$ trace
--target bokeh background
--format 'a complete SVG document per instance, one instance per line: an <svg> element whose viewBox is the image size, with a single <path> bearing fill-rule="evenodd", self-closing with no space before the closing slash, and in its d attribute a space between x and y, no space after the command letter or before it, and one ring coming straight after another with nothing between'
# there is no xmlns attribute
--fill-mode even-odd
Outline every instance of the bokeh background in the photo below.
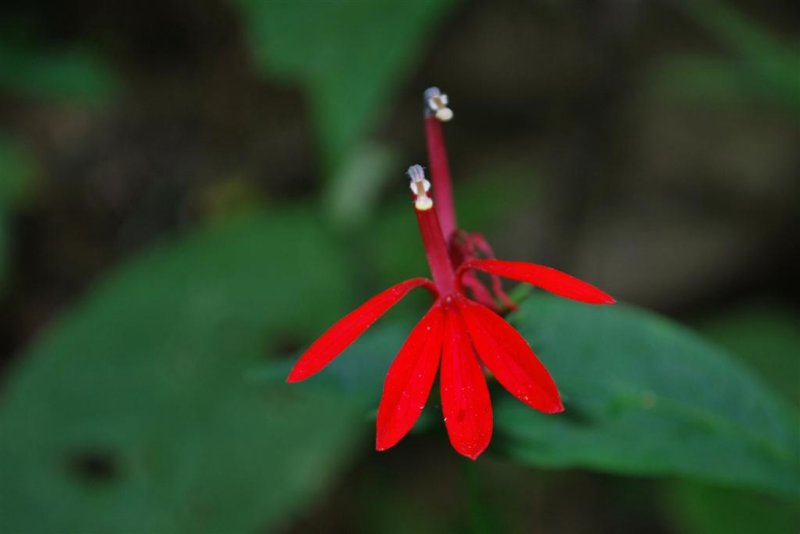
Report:
<svg viewBox="0 0 800 534"><path fill-rule="evenodd" d="M0 530L4 532L311 532L798 533L798 408L800 404L800 258L797 237L800 230L800 5L792 1L641 0L491 1L241 0L73 2L9 0L0 10ZM456 118L445 126L462 226L485 233L500 257L549 264L588 280L626 302L657 312L697 332L666 334L692 348L698 334L717 345L727 366L693 367L694 352L674 353L679 379L664 379L664 390L705 417L698 392L732 398L745 423L718 438L723 444L743 436L778 450L760 424L786 408L790 431L774 470L796 474L788 481L695 439L695 426L683 426L644 462L625 464L626 447L663 434L646 416L609 442L601 428L577 459L540 450L568 451L574 440L542 428L543 441L514 446L501 429L485 456L473 464L450 450L433 397L417 430L387 454L372 451L374 412L385 366L427 300L414 296L386 317L386 325L349 351L330 383L288 388L280 384L290 360L333 320L387 285L427 272L408 198L405 167L425 160L420 93L435 84L449 94ZM660 347L625 354L633 387L671 373L646 367ZM570 424L591 427L579 408ZM704 432L713 433L718 421L709 414ZM721 467L709 475L701 466L718 461Z"/></svg>

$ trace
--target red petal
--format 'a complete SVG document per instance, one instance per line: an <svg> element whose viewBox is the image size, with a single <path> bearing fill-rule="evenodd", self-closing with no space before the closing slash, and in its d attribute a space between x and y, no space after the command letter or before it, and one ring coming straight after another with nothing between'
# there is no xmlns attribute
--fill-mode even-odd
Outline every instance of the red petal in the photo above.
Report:
<svg viewBox="0 0 800 534"><path fill-rule="evenodd" d="M522 336L503 319L487 308L464 298L458 298L458 305L466 324L475 349L483 362L501 384L511 393L529 406L546 413L553 413L564 411L558 390L550 374L538 359Z"/></svg>
<svg viewBox="0 0 800 534"><path fill-rule="evenodd" d="M591 304L609 304L614 303L615 299L592 285L565 273L549 267L523 262L516 262L496 260L474 260L463 265L460 269L477 269L492 274L528 283L549 291L559 296Z"/></svg>
<svg viewBox="0 0 800 534"><path fill-rule="evenodd" d="M440 380L442 409L451 444L461 454L474 460L485 450L490 441L492 433L492 408L485 377L469 339L464 323L455 308L451 306L446 310L445 329Z"/></svg>
<svg viewBox="0 0 800 534"><path fill-rule="evenodd" d="M287 379L289 383L304 380L321 370L362 334L383 314L401 299L412 289L423 285L431 287L431 282L423 278L415 278L396 285L373 297L349 314L338 321L311 345L295 364Z"/></svg>
<svg viewBox="0 0 800 534"><path fill-rule="evenodd" d="M419 418L430 392L436 373L442 348L442 339L444 323L444 314L438 300L412 331L390 368L385 381L377 419L376 450L384 450L393 446L409 432Z"/></svg>

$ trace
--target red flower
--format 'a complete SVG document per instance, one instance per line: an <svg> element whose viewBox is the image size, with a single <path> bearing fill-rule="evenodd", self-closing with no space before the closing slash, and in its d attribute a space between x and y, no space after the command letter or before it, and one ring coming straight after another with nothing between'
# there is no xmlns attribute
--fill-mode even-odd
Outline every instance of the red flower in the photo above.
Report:
<svg viewBox="0 0 800 534"><path fill-rule="evenodd" d="M471 236L456 229L447 163L438 121L452 118L445 95L426 92L428 108L426 123L434 182L434 199L427 196L431 186L418 164L409 169L416 214L433 280L417 278L400 283L375 296L340 320L311 345L295 364L287 380L293 382L304 380L321 370L362 334L385 312L416 287L426 287L435 297L434 304L412 331L388 371L378 412L376 447L380 451L392 447L410 431L419 417L427 400L438 368L443 416L452 446L463 455L475 460L489 445L493 428L491 403L482 365L512 394L527 405L545 413L556 413L564 410L556 384L523 337L497 313L489 291L475 275L476 271L529 283L560 296L592 304L614 303L613 298L589 284L552 268L528 263L475 258L477 250L490 257L492 251L480 236ZM510 303L494 277L492 288L499 301ZM465 287L470 289L473 299L466 296Z"/></svg>

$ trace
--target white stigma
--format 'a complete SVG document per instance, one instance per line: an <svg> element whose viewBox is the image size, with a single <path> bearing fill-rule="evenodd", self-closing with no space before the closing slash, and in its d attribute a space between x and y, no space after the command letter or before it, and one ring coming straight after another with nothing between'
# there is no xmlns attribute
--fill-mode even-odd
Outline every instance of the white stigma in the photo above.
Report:
<svg viewBox="0 0 800 534"><path fill-rule="evenodd" d="M453 111L448 107L449 101L447 94L442 93L437 87L431 87L424 92L425 103L427 112L434 115L439 121L446 122L453 118Z"/></svg>
<svg viewBox="0 0 800 534"><path fill-rule="evenodd" d="M422 166L418 165L413 165L408 168L407 173L410 179L410 188L415 197L415 208L420 211L425 211L433 208L433 201L427 194L431 186L430 182L426 179Z"/></svg>

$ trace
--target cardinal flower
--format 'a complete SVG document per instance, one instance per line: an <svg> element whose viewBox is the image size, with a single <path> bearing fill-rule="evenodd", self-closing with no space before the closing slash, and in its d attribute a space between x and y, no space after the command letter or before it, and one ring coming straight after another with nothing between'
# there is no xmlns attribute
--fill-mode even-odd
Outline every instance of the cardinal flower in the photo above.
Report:
<svg viewBox="0 0 800 534"><path fill-rule="evenodd" d="M497 276L531 284L559 296L592 304L613 304L614 299L592 285L549 267L528 263L496 260L483 238L457 230L441 133L428 122L448 120L452 117L445 95L426 93L428 141L434 178L446 191L437 192L425 177L422 166L414 165L408 169L415 213L432 277L406 280L380 293L340 320L312 344L295 364L287 380L293 382L304 380L320 371L368 329L376 320L414 288L425 287L435 299L429 310L411 332L389 369L385 381L377 418L376 449L382 451L394 446L412 429L426 404L438 370L441 402L444 421L452 446L462 455L475 460L489 445L493 429L492 410L485 370L515 397L532 408L551 415L564 409L556 384L523 337L499 314L491 294L507 307L510 302L502 291ZM485 287L476 275L476 270L492 276L492 290Z"/></svg>

